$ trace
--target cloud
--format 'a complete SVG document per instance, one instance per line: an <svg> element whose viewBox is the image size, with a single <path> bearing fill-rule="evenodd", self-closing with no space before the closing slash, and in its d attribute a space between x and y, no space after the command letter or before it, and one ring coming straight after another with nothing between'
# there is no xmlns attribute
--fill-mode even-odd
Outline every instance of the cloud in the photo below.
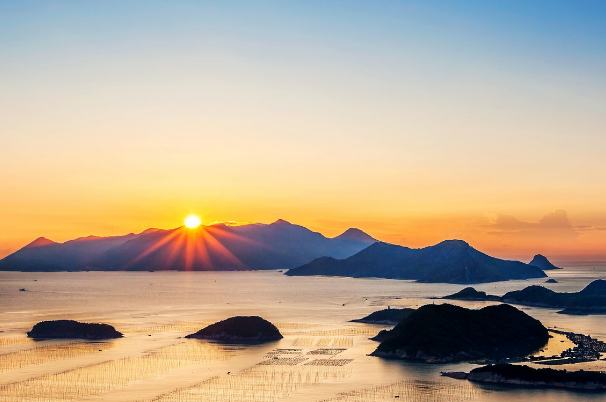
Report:
<svg viewBox="0 0 606 402"><path fill-rule="evenodd" d="M497 236L520 237L536 237L536 236L568 239L572 239L579 236L578 230L572 226L565 210L561 209L556 209L542 218L538 222L526 221L522 221L511 215L499 214L494 215L491 222L483 227L490 229L486 234Z"/></svg>
<svg viewBox="0 0 606 402"><path fill-rule="evenodd" d="M606 226L587 226L582 225L580 226L574 226L573 229L579 231L606 231Z"/></svg>

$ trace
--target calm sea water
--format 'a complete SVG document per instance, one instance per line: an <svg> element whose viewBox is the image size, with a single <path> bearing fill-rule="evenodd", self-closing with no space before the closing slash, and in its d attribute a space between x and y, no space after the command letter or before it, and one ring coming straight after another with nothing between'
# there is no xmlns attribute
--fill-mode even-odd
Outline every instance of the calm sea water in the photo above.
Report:
<svg viewBox="0 0 606 402"><path fill-rule="evenodd" d="M378 345L368 339L384 327L347 322L386 307L414 307L438 301L429 297L447 295L462 289L462 285L424 284L394 280L308 277L288 277L276 271L260 272L135 272L27 273L0 272L0 401L58 401L75 400L98 401L373 401L402 400L429 401L510 401L519 400L566 401L606 400L604 395L564 391L484 387L439 376L439 371L468 370L471 364L433 365L388 360L367 356ZM208 324L235 315L259 315L275 323L285 338L271 344L243 347L181 338ZM124 338L110 342L54 341L33 342L24 335L37 322L51 319L67 319L109 323L125 334ZM545 284L544 279L477 285L477 289L498 295L536 283L558 291L578 291L595 278L606 279L606 267L602 264L584 264L548 273L560 283ZM570 316L557 314L556 310L521 307L547 326L588 334L606 341L606 316ZM562 368L606 370L606 360ZM464 306L478 308L489 303L458 302Z"/></svg>

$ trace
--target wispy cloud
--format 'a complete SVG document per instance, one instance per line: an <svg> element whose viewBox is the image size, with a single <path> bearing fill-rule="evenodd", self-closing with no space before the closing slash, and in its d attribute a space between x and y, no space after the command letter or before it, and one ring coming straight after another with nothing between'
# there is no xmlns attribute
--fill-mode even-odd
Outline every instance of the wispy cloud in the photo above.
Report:
<svg viewBox="0 0 606 402"><path fill-rule="evenodd" d="M496 214L491 217L491 222L483 226L489 230L487 234L496 236L523 237L546 236L567 239L572 239L576 238L580 235L579 230L587 230L574 227L571 224L566 211L562 209L556 209L536 222L520 220L512 215Z"/></svg>

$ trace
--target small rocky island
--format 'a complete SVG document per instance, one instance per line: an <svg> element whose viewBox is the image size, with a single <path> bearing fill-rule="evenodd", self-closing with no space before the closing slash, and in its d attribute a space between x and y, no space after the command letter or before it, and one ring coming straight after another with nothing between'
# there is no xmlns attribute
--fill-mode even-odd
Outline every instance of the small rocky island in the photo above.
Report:
<svg viewBox="0 0 606 402"><path fill-rule="evenodd" d="M494 295L488 295L483 291L478 291L471 287L467 287L462 290L456 293L451 295L445 296L441 299L461 300L474 301L501 301L501 297Z"/></svg>
<svg viewBox="0 0 606 402"><path fill-rule="evenodd" d="M123 336L121 332L116 331L114 327L108 324L92 323L83 323L71 320L57 320L53 321L43 321L35 324L31 331L27 332L27 337L35 339L67 339L72 338L77 339L98 340L118 338Z"/></svg>
<svg viewBox="0 0 606 402"><path fill-rule="evenodd" d="M411 308L395 309L389 308L374 312L367 316L360 319L354 319L349 322L357 322L361 323L374 324L395 325L401 321L409 316L415 310Z"/></svg>
<svg viewBox="0 0 606 402"><path fill-rule="evenodd" d="M534 266L541 269L542 270L554 270L563 269L554 265L544 256L540 254L536 254L533 258L529 264L529 265Z"/></svg>
<svg viewBox="0 0 606 402"><path fill-rule="evenodd" d="M472 310L448 304L440 305L425 305L413 312L392 329L381 334L381 343L371 355L380 357L419 360L428 363L441 363L481 359L491 359L514 358L525 356L544 346L550 337L547 330L540 322L514 307L505 304L485 307L479 310Z"/></svg>
<svg viewBox="0 0 606 402"><path fill-rule="evenodd" d="M216 340L225 342L248 343L257 343L275 341L283 338L277 327L270 322L258 316L236 316L210 325L193 334L187 335L186 338L205 339Z"/></svg>
<svg viewBox="0 0 606 402"><path fill-rule="evenodd" d="M497 364L475 368L468 373L460 372L443 372L442 375L458 379L466 379L470 381L498 384L513 385L528 387L538 387L561 388L597 391L606 391L606 373L593 371L575 371L559 370L548 368L535 369L525 365Z"/></svg>
<svg viewBox="0 0 606 402"><path fill-rule="evenodd" d="M529 306L551 308L559 308L563 309L558 313L567 314L585 315L588 314L606 314L606 280L595 280L580 291L571 293L557 292L544 287L535 285L527 287L521 290L509 292L502 296L488 295L484 292L477 291L471 287L466 288L454 294L443 297L443 299L466 300L475 300L498 301Z"/></svg>

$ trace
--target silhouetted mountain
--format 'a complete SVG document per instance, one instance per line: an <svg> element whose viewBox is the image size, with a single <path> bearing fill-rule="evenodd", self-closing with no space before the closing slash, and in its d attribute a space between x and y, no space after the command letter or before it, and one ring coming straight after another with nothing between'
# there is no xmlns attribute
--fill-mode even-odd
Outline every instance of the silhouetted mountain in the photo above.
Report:
<svg viewBox="0 0 606 402"><path fill-rule="evenodd" d="M531 286L518 291L507 292L502 298L503 301L511 303L533 306L553 308L565 308L560 312L568 314L602 314L606 313L606 280L595 280L588 285L581 291L573 293L561 293L555 292L542 286Z"/></svg>
<svg viewBox="0 0 606 402"><path fill-rule="evenodd" d="M383 324L394 325L398 323L405 318L407 318L415 309L410 308L395 309L389 308L377 311L376 311L365 317L358 319L351 320L351 322L356 322L372 324Z"/></svg>
<svg viewBox="0 0 606 402"><path fill-rule="evenodd" d="M277 327L270 322L258 316L236 316L217 322L206 327L193 334L187 335L186 338L205 339L210 339L229 342L248 343L257 343L262 342L275 341L283 338Z"/></svg>
<svg viewBox="0 0 606 402"><path fill-rule="evenodd" d="M354 241L365 242L370 244L376 242L376 240L364 232L358 229L354 228L348 228L345 232L338 236L333 239L337 240Z"/></svg>
<svg viewBox="0 0 606 402"><path fill-rule="evenodd" d="M253 224L237 226L219 224L190 229L182 227L169 230L149 229L139 234L108 238L89 237L62 243L44 245L34 248L27 246L0 261L0 270L42 271L57 270L232 270L287 269L302 265L320 256L330 256L338 258L346 258L365 248L375 240L362 232L350 229L342 235L332 239L301 226L279 220L271 224Z"/></svg>
<svg viewBox="0 0 606 402"><path fill-rule="evenodd" d="M582 370L577 371L563 370L557 370L550 368L533 368L525 365L503 364L496 364L475 368L469 373L456 372L452 373L443 373L441 374L458 379L466 379L470 381L481 382L493 384L503 384L509 386L576 389L587 391L606 391L606 373L597 371L592 371Z"/></svg>
<svg viewBox="0 0 606 402"><path fill-rule="evenodd" d="M449 296L445 296L444 299L468 300L478 300L499 301L516 304L539 307L554 308L564 308L560 313L571 314L602 314L606 313L606 280L595 280L588 285L581 291L573 293L559 293L541 286L535 285L529 286L521 290L513 291L509 292L502 296L488 295L484 292L479 292L472 288L466 288L461 291Z"/></svg>
<svg viewBox="0 0 606 402"><path fill-rule="evenodd" d="M443 297L443 299L464 300L472 300L476 301L478 300L482 301L491 300L500 301L501 299L499 296L489 295L482 291L477 291L472 287L468 287L454 294L447 296Z"/></svg>
<svg viewBox="0 0 606 402"><path fill-rule="evenodd" d="M314 275L321 275L355 277L378 277L382 278L415 280L419 282L470 283L490 282L514 279L524 279L542 277L546 276L542 270L521 262L502 260L487 255L476 250L463 241L457 240L447 240L433 246L419 249L415 249L379 242L373 244L356 254L346 259L338 259L326 257L319 258L305 265L290 270L285 274L293 276Z"/></svg>
<svg viewBox="0 0 606 402"><path fill-rule="evenodd" d="M136 237L133 233L124 236L104 237L86 237L68 241L64 243L57 243L44 238L39 238L16 252L0 260L0 270L13 271L75 271L88 269L92 261L108 250Z"/></svg>
<svg viewBox="0 0 606 402"><path fill-rule="evenodd" d="M376 356L422 360L426 362L447 362L485 358L519 357L524 356L545 345L549 337L548 331L540 322L514 307L505 304L485 307L479 310L471 310L447 304L440 305L426 305L419 308L385 334L384 339L372 355Z"/></svg>
<svg viewBox="0 0 606 402"><path fill-rule="evenodd" d="M529 264L530 265L537 267L543 270L547 270L562 269L553 265L546 257L540 254L536 254L532 260Z"/></svg>
<svg viewBox="0 0 606 402"><path fill-rule="evenodd" d="M35 240L24 247L25 248L33 248L37 247L46 246L53 244L57 244L57 243L53 241L43 237L40 237Z"/></svg>

